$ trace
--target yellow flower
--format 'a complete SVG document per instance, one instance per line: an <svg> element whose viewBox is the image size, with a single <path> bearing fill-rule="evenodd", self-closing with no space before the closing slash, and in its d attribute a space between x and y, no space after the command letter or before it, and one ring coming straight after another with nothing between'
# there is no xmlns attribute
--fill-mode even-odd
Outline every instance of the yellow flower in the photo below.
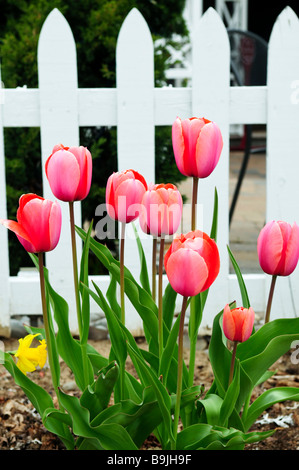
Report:
<svg viewBox="0 0 299 470"><path fill-rule="evenodd" d="M35 337L40 335L39 334L34 335L30 334L23 338L19 339L19 347L15 355L18 359L17 363L17 367L25 374L26 374L35 370L38 365L41 368L43 368L46 362L47 357L47 353L46 348L47 347L45 339L41 340L39 346L30 348L32 342Z"/></svg>

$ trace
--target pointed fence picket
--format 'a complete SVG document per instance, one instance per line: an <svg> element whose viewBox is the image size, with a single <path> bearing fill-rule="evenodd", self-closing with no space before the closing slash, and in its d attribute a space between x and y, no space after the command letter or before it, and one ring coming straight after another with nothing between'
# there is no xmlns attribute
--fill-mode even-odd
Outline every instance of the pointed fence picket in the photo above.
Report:
<svg viewBox="0 0 299 470"><path fill-rule="evenodd" d="M218 14L211 7L199 20L193 35L192 87L180 88L154 88L154 60L153 43L148 25L138 10L133 8L122 25L117 42L116 57L117 86L113 89L79 89L77 83L77 64L75 43L70 27L61 13L55 8L47 18L41 31L38 47L38 89L4 89L0 117L0 217L6 218L5 177L3 127L40 127L43 166L54 145L61 142L65 145L79 145L79 126L117 126L118 170L133 168L143 174L149 182L154 182L155 168L155 126L171 126L176 117L203 116L218 123L223 134L224 146L219 164L211 176L199 184L198 226L209 233L215 186L219 196L219 222L218 241L221 259L221 271L209 295L202 326L210 326L215 315L227 302L234 300L241 301L236 275L230 274L227 247L229 236L228 214L229 192L229 124L267 124L267 208L266 219L282 219L292 223L298 218L299 186L297 182L299 146L299 19L288 6L279 16L273 28L269 44L268 81L267 86L251 87L231 87L229 79L230 50L226 30ZM9 336L11 315L41 315L38 275L9 277L7 230L0 226L1 266L0 281L0 335ZM76 334L77 330L73 296L68 208L66 203L62 203L64 223L60 243L46 258L53 285L69 302L71 331ZM284 316L291 317L299 315L299 268L288 278L278 280L272 318ZM269 275L243 273L251 301L256 311L265 311ZM129 223L126 244L126 264L135 277L139 279L139 261L137 248ZM142 333L142 321L128 302L126 308L126 324L134 334ZM92 276L105 293L109 282L109 276ZM150 268L151 239L141 234L142 239ZM43 173L44 197L53 198ZM76 224L81 224L80 203L76 203ZM91 312L98 312L98 307L91 302ZM78 239L78 259L81 252L81 244Z"/></svg>

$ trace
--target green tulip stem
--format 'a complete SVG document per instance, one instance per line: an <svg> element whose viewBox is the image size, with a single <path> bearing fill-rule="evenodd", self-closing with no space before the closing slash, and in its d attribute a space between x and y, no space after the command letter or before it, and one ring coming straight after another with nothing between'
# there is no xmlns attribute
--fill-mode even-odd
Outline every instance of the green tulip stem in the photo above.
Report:
<svg viewBox="0 0 299 470"><path fill-rule="evenodd" d="M269 294L268 298L267 309L266 307L265 323L268 323L270 319L270 314L273 297L275 287L277 276L278 275L273 275L272 277Z"/></svg>
<svg viewBox="0 0 299 470"><path fill-rule="evenodd" d="M231 362L230 370L229 381L229 385L230 385L233 379L234 371L234 367L235 363L236 353L238 343L239 342L235 341L233 343L233 348Z"/></svg>
<svg viewBox="0 0 299 470"><path fill-rule="evenodd" d="M163 283L162 285L163 278L163 268L164 252L165 240L162 236L160 239L159 268L159 272L158 289L158 331L159 353L159 357L160 361L161 361L163 350Z"/></svg>
<svg viewBox="0 0 299 470"><path fill-rule="evenodd" d="M191 223L191 229L192 231L196 230L196 208L197 204L198 188L198 179L197 177L193 177L193 181L192 198L192 204Z"/></svg>
<svg viewBox="0 0 299 470"><path fill-rule="evenodd" d="M82 321L80 301L78 281L78 273L77 258L76 239L75 230L74 209L74 203L69 201L70 224L71 237L72 247L73 273L76 303L77 319L78 323L79 333L80 338L82 338L82 332L83 326Z"/></svg>
<svg viewBox="0 0 299 470"><path fill-rule="evenodd" d="M51 373L52 381L57 397L58 397L58 389L59 385L57 382L53 360L53 356L51 339L50 332L48 313L46 298L45 287L44 269L43 262L43 253L38 253L39 268L40 286L41 298L43 318L44 327L48 353L48 360L50 368Z"/></svg>
<svg viewBox="0 0 299 470"><path fill-rule="evenodd" d="M173 432L175 441L177 435L179 419L180 411L180 406L182 390L182 384L183 362L183 346L184 326L185 316L187 305L188 297L184 296L183 299L181 313L179 330L178 345L178 361L177 382L176 401L175 405L174 420L174 427Z"/></svg>
<svg viewBox="0 0 299 470"><path fill-rule="evenodd" d="M195 364L196 345L197 339L197 335L194 331L194 328L191 328L193 335L190 339L190 347L189 370L189 379L188 379L190 388L193 384ZM193 232L196 228L196 211L198 192L198 178L193 176L192 204L191 225L191 229ZM195 316L195 297L192 297L190 303L190 325L193 325Z"/></svg>
<svg viewBox="0 0 299 470"><path fill-rule="evenodd" d="M122 222L121 227L121 232L120 253L120 287L121 309L121 320L123 325L125 325L125 303L124 282L124 260L125 238L125 232L126 224Z"/></svg>
<svg viewBox="0 0 299 470"><path fill-rule="evenodd" d="M155 237L153 237L152 259L152 297L155 303L156 299L156 268L157 250L157 238Z"/></svg>

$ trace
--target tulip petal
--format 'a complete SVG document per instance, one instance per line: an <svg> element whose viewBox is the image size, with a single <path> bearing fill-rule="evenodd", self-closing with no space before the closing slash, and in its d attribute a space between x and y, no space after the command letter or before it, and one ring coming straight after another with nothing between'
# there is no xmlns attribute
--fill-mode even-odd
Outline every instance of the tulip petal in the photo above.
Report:
<svg viewBox="0 0 299 470"><path fill-rule="evenodd" d="M224 307L223 318L223 331L226 338L232 341L234 341L236 327L235 329L235 324L232 313L228 304Z"/></svg>
<svg viewBox="0 0 299 470"><path fill-rule="evenodd" d="M209 176L215 168L218 163L222 149L223 145L222 136L217 124L210 122L202 128L197 141L196 148L196 162L197 174L199 178L205 178Z"/></svg>
<svg viewBox="0 0 299 470"><path fill-rule="evenodd" d="M51 209L49 219L49 231L50 245L52 250L56 247L59 241L61 232L62 218L61 208L57 202L54 202L51 207Z"/></svg>
<svg viewBox="0 0 299 470"><path fill-rule="evenodd" d="M190 249L180 249L169 256L166 267L166 272L170 283L175 291L183 296L194 296L201 292L208 276L208 269L204 259L196 252Z"/></svg>
<svg viewBox="0 0 299 470"><path fill-rule="evenodd" d="M92 176L92 159L91 154L87 148L82 146L78 147L70 147L69 150L76 158L79 165L80 171L80 180L74 198L76 201L85 199L89 193L91 184Z"/></svg>
<svg viewBox="0 0 299 470"><path fill-rule="evenodd" d="M31 242L30 238L28 234L21 225L21 224L15 221L9 220L0 219L0 223L8 229L15 233L17 235L21 237L28 242L31 243Z"/></svg>
<svg viewBox="0 0 299 470"><path fill-rule="evenodd" d="M80 181L80 166L74 154L67 150L58 150L48 158L46 166L46 173L52 191L56 198L65 202L74 201Z"/></svg>
<svg viewBox="0 0 299 470"><path fill-rule="evenodd" d="M115 208L117 220L124 223L128 223L134 220L138 217L141 212L141 203L143 195L145 191L144 185L138 180L132 179L125 179L117 188L114 195L115 203Z"/></svg>
<svg viewBox="0 0 299 470"><path fill-rule="evenodd" d="M244 309L245 311L245 316L242 329L241 342L246 341L250 336L251 335L254 323L255 315L254 311L251 306L249 309Z"/></svg>
<svg viewBox="0 0 299 470"><path fill-rule="evenodd" d="M299 257L299 228L298 226L295 222L292 228L290 236L288 240L286 251L285 262L284 275L286 276L291 274L295 269L297 265Z"/></svg>
<svg viewBox="0 0 299 470"><path fill-rule="evenodd" d="M180 172L186 176L188 176L185 169L184 165L184 161L185 145L182 129L182 125L181 120L182 119L178 118L174 121L172 128L172 142L175 160L178 168Z"/></svg>
<svg viewBox="0 0 299 470"><path fill-rule="evenodd" d="M264 272L271 275L276 274L277 267L278 267L281 259L283 247L283 239L281 231L279 226L277 222L271 221L264 226L259 235L257 242L257 248L260 265Z"/></svg>

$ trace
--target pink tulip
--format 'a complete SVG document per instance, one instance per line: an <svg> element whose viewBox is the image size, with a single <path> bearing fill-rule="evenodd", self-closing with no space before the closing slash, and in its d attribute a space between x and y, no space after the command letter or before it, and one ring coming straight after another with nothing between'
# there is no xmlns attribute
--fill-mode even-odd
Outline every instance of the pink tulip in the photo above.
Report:
<svg viewBox="0 0 299 470"><path fill-rule="evenodd" d="M39 253L51 251L56 247L60 237L62 217L61 216L61 209L58 203L43 198L34 194L26 194L21 196L19 203L19 207L17 211L17 221L7 220L0 219L0 223L15 233L25 250L31 253Z"/></svg>
<svg viewBox="0 0 299 470"><path fill-rule="evenodd" d="M254 323L255 315L254 311L251 306L249 309L243 307L235 308L231 310L228 304L224 307L223 320L223 331L227 339L231 341L242 342L246 341L251 335Z"/></svg>
<svg viewBox="0 0 299 470"><path fill-rule="evenodd" d="M52 191L57 199L67 202L80 201L86 198L90 190L92 174L92 158L88 149L82 146L78 147L65 147L60 144L54 147L52 153L46 162L45 169L48 180Z"/></svg>
<svg viewBox="0 0 299 470"><path fill-rule="evenodd" d="M181 195L175 185L168 183L170 184L156 184L149 188L145 193L142 200L142 210L139 217L140 227L146 233L158 237L174 234L178 228L181 220L183 204Z"/></svg>
<svg viewBox="0 0 299 470"><path fill-rule="evenodd" d="M113 173L108 179L106 189L106 202L108 215L113 219L123 223L128 223L136 219L139 215L141 206L141 202L144 194L147 189L147 184L142 175L133 170L125 170L127 171Z"/></svg>
<svg viewBox="0 0 299 470"><path fill-rule="evenodd" d="M194 296L208 289L215 280L218 275L220 267L220 262L218 249L215 241L203 232L196 230L174 239L164 258L164 264L167 276L171 285L175 291L183 296Z"/></svg>
<svg viewBox="0 0 299 470"><path fill-rule="evenodd" d="M293 272L297 265L299 257L299 228L295 222L292 226L286 222L280 221L271 221L264 226L259 235L257 243L257 248L260 265L264 272L271 275L288 276Z"/></svg>
<svg viewBox="0 0 299 470"><path fill-rule="evenodd" d="M183 174L190 177L205 178L209 176L213 171L218 163L223 145L222 135L217 124L204 118L199 118L193 117L193 118L182 120L178 117L173 124L172 129L172 139L174 155L178 169Z"/></svg>

